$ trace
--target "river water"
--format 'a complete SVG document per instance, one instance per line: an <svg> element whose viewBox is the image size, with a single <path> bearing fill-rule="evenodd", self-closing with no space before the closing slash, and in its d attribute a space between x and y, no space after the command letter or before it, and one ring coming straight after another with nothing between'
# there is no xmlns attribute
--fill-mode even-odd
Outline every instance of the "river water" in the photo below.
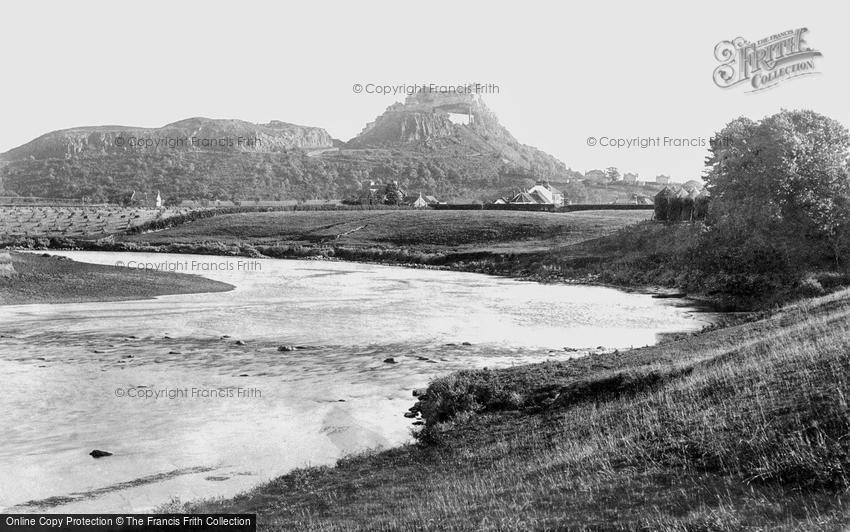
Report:
<svg viewBox="0 0 850 532"><path fill-rule="evenodd" d="M538 284L474 274L349 263L130 253L59 252L78 261L136 267L141 263L200 274L236 286L231 292L168 296L148 300L102 303L0 306L0 511L146 512L174 497L184 500L233 495L297 467L332 463L345 454L410 442L411 420L402 416L414 401L410 392L435 377L463 368L496 368L611 349L654 344L661 333L700 329L709 318L678 302L602 287ZM97 448L114 455L94 460L88 453ZM279 352L281 344L304 347L295 351Z"/></svg>

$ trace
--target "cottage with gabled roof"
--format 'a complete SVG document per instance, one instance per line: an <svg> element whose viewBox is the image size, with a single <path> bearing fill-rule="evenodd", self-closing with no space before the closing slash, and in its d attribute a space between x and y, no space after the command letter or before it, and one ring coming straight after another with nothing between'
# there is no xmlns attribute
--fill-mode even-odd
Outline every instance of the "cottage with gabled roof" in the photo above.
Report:
<svg viewBox="0 0 850 532"><path fill-rule="evenodd" d="M564 202L563 195L560 190L550 185L548 181L536 183L533 187L528 190L528 193L534 197L539 198L538 203L547 204L552 204L558 207L562 206Z"/></svg>
<svg viewBox="0 0 850 532"><path fill-rule="evenodd" d="M538 204L537 200L527 192L520 192L511 199L509 203L512 204Z"/></svg>

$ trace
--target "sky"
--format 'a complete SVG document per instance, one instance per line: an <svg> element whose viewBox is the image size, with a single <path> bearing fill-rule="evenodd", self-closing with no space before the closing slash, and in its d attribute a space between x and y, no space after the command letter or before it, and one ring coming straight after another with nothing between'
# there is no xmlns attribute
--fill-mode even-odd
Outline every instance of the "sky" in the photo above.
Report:
<svg viewBox="0 0 850 532"><path fill-rule="evenodd" d="M483 99L520 142L541 148L578 171L614 166L650 179L661 172L681 181L700 177L707 152L705 146L611 147L599 143L636 137L706 139L737 116L759 119L782 109L812 109L850 125L850 36L846 32L848 8L839 2L719 1L694 3L652 1L559 3L536 1L330 2L310 2L94 2L3 2L0 9L0 153L47 132L76 126L115 124L155 128L188 117L233 118L256 122L276 120L325 128L333 137L347 141L403 94L368 94L371 85L482 83L499 87ZM713 81L715 45L740 36L753 41L806 26L806 43L823 54L815 60L817 74L791 79L763 92L747 92L746 87L720 88Z"/></svg>

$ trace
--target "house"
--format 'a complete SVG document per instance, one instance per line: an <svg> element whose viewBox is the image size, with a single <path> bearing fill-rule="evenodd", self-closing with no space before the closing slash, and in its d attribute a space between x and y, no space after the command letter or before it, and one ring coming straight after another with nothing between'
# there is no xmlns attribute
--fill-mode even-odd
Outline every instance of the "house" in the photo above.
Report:
<svg viewBox="0 0 850 532"><path fill-rule="evenodd" d="M638 180L639 174L628 172L624 174L623 178L623 182L627 184L637 184Z"/></svg>
<svg viewBox="0 0 850 532"><path fill-rule="evenodd" d="M671 180L670 176L660 174L656 176L655 181L658 184L665 185L665 186L670 184Z"/></svg>
<svg viewBox="0 0 850 532"><path fill-rule="evenodd" d="M512 198L509 202L511 204L538 204L539 202L526 192L520 192Z"/></svg>
<svg viewBox="0 0 850 532"><path fill-rule="evenodd" d="M534 204L553 205L557 207L563 206L564 202L564 198L562 192L552 186L547 182L539 182L526 191L518 193L509 200L505 198L500 198L493 203L496 204Z"/></svg>
<svg viewBox="0 0 850 532"><path fill-rule="evenodd" d="M426 208L429 204L426 199L422 195L420 191L419 196L415 198L408 196L405 200L405 204L409 205L415 208Z"/></svg>
<svg viewBox="0 0 850 532"><path fill-rule="evenodd" d="M156 208L158 209L163 207L163 203L162 196L158 190L155 197L151 197L146 193L140 194L135 191L133 191L124 197L120 202L125 206L131 206L147 208Z"/></svg>
<svg viewBox="0 0 850 532"><path fill-rule="evenodd" d="M537 204L548 204L549 202L546 197L542 195L540 191L535 190L534 192L530 192L528 193Z"/></svg>
<svg viewBox="0 0 850 532"><path fill-rule="evenodd" d="M424 198L426 202L430 205L434 205L442 203L437 199L437 198L432 195L426 195Z"/></svg>
<svg viewBox="0 0 850 532"><path fill-rule="evenodd" d="M564 202L563 193L556 188L552 186L547 182L538 182L531 188L527 192L536 199L538 203L545 204L552 204L558 207L562 206Z"/></svg>

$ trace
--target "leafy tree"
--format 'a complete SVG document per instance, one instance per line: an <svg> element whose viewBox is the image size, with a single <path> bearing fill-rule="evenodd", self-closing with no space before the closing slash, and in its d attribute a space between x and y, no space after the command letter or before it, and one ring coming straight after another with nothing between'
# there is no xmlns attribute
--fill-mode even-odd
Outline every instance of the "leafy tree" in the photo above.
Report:
<svg viewBox="0 0 850 532"><path fill-rule="evenodd" d="M610 182L614 182L619 181L621 177L619 170L615 167L608 167L605 172L606 176Z"/></svg>
<svg viewBox="0 0 850 532"><path fill-rule="evenodd" d="M844 126L832 119L811 111L783 111L757 122L744 118L732 121L713 139L707 164L711 169L705 181L712 196L711 221L721 230L768 234L774 247L781 249L787 256L805 261L814 260L827 249L836 263L840 262L847 246L848 222L848 199L850 195L850 181L848 177L848 150L850 146L850 135Z"/></svg>
<svg viewBox="0 0 850 532"><path fill-rule="evenodd" d="M400 204L403 200L404 195L395 182L389 182L385 188L385 192L384 203L388 205L396 205Z"/></svg>

